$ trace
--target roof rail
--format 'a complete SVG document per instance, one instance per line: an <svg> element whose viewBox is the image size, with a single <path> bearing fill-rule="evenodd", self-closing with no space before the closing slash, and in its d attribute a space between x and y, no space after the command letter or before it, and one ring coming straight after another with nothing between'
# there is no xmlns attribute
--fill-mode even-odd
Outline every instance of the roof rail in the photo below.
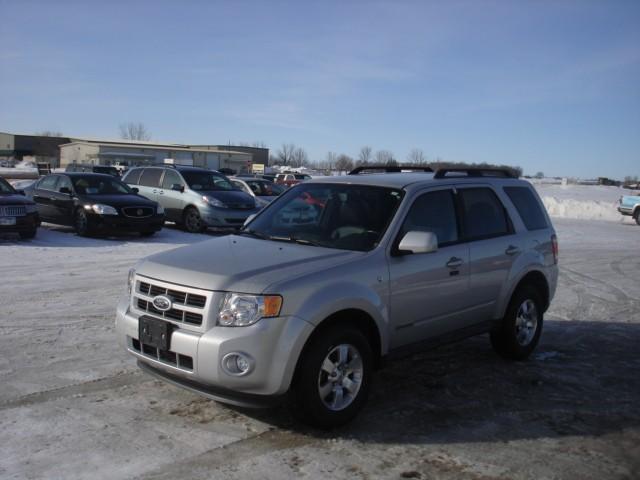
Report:
<svg viewBox="0 0 640 480"><path fill-rule="evenodd" d="M360 166L350 171L348 175L357 175L363 172L372 170L377 171L375 170L381 171L385 173L400 173L407 170L416 171L429 172L433 172L432 168L428 166L404 165L372 165L368 166Z"/></svg>
<svg viewBox="0 0 640 480"><path fill-rule="evenodd" d="M454 167L452 168L438 168L434 175L434 179L439 179L446 178L448 173L463 173L470 177L494 177L515 178L519 178L512 170L505 168L479 167Z"/></svg>

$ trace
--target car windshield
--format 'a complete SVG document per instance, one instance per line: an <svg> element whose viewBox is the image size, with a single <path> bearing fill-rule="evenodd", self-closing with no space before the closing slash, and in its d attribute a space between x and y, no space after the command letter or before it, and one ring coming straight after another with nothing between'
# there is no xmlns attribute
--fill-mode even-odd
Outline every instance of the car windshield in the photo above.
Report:
<svg viewBox="0 0 640 480"><path fill-rule="evenodd" d="M267 181L245 180L246 183L256 196L278 196L284 191L283 187Z"/></svg>
<svg viewBox="0 0 640 480"><path fill-rule="evenodd" d="M236 189L225 176L211 172L193 171L181 171L182 175L192 190L199 191L226 190L234 190Z"/></svg>
<svg viewBox="0 0 640 480"><path fill-rule="evenodd" d="M0 179L0 194L11 194L15 193L15 191L11 185L5 180L1 178Z"/></svg>
<svg viewBox="0 0 640 480"><path fill-rule="evenodd" d="M399 190L381 187L337 184L308 184L304 183L294 187L285 193L245 228L241 233L271 240L284 241L346 250L367 251L377 246L402 199L403 193Z"/></svg>
<svg viewBox="0 0 640 480"><path fill-rule="evenodd" d="M121 194L133 194L132 190L125 184L114 178L109 178L105 176L83 176L81 177L72 177L72 182L77 194L82 195L98 195Z"/></svg>

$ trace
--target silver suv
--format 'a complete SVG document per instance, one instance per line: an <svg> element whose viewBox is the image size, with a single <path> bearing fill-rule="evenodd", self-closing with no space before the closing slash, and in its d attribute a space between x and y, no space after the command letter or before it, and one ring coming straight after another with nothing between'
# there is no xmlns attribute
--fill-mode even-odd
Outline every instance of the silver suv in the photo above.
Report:
<svg viewBox="0 0 640 480"><path fill-rule="evenodd" d="M218 172L201 168L182 166L155 166L133 168L126 173L122 180L130 186L138 189L140 194L158 203L164 208L166 219L184 227L189 232L196 233L204 231L207 227L228 228L240 228L248 217L260 210L252 196L236 188L225 176Z"/></svg>
<svg viewBox="0 0 640 480"><path fill-rule="evenodd" d="M290 188L252 219L238 234L221 237L143 259L129 274L128 293L118 304L116 326L120 341L142 369L162 379L220 401L243 406L268 405L286 398L306 422L329 428L350 421L364 405L371 386L372 373L383 357L488 332L495 351L504 357L520 361L528 357L539 341L545 313L555 292L558 274L556 234L533 186L503 170L474 169L411 173L366 173L358 169L347 176L315 179Z"/></svg>

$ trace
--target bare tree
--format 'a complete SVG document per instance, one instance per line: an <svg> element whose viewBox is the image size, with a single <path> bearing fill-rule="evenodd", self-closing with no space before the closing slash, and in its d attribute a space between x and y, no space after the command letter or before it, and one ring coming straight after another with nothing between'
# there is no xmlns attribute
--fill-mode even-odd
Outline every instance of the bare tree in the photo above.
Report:
<svg viewBox="0 0 640 480"><path fill-rule="evenodd" d="M307 165L309 161L308 155L304 149L300 147L294 149L291 155L291 166L295 167L299 167Z"/></svg>
<svg viewBox="0 0 640 480"><path fill-rule="evenodd" d="M326 161L325 159L327 169L330 170L334 168L337 160L337 154L334 152L329 151L326 156Z"/></svg>
<svg viewBox="0 0 640 480"><path fill-rule="evenodd" d="M378 150L375 155L375 163L382 165L397 165L397 162L394 157L393 153L387 150Z"/></svg>
<svg viewBox="0 0 640 480"><path fill-rule="evenodd" d="M360 166L365 165L371 162L372 158L372 148L369 146L363 146L360 150L358 157L357 165Z"/></svg>
<svg viewBox="0 0 640 480"><path fill-rule="evenodd" d="M257 148L267 148L265 142L261 141L255 141L253 142L252 142L251 146Z"/></svg>
<svg viewBox="0 0 640 480"><path fill-rule="evenodd" d="M414 147L409 153L407 157L407 161L414 164L421 165L427 163L425 154L424 153L421 149L415 148Z"/></svg>
<svg viewBox="0 0 640 480"><path fill-rule="evenodd" d="M53 137L63 137L64 135L62 132L58 131L48 130L44 130L46 131L36 132L35 134L36 136Z"/></svg>
<svg viewBox="0 0 640 480"><path fill-rule="evenodd" d="M144 124L140 122L131 122L124 124L120 124L119 128L120 132L120 136L122 139L129 140L148 141L151 139L151 135Z"/></svg>
<svg viewBox="0 0 640 480"><path fill-rule="evenodd" d="M277 153L277 163L285 166L289 165L292 159L293 153L296 148L294 144L283 144L281 148Z"/></svg>
<svg viewBox="0 0 640 480"><path fill-rule="evenodd" d="M337 157L335 164L335 168L340 171L349 171L353 169L354 163L352 158L344 154L342 154Z"/></svg>

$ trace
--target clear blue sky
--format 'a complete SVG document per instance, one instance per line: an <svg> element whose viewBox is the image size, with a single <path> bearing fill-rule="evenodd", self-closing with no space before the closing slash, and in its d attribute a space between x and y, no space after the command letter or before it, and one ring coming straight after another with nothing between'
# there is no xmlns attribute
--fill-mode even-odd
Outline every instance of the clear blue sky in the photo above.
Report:
<svg viewBox="0 0 640 480"><path fill-rule="evenodd" d="M176 1L56 1L0 0L0 131L27 133L48 129L74 136L117 138L119 123L141 120L157 140L190 143L264 142L275 151L285 141L306 148L312 160L324 158L328 150L356 156L361 146L390 150L402 161L412 148L422 148L429 158L475 162L483 161L519 165L527 172L588 177L640 175L640 1L618 1L374 2L354 1L322 2Z"/></svg>

